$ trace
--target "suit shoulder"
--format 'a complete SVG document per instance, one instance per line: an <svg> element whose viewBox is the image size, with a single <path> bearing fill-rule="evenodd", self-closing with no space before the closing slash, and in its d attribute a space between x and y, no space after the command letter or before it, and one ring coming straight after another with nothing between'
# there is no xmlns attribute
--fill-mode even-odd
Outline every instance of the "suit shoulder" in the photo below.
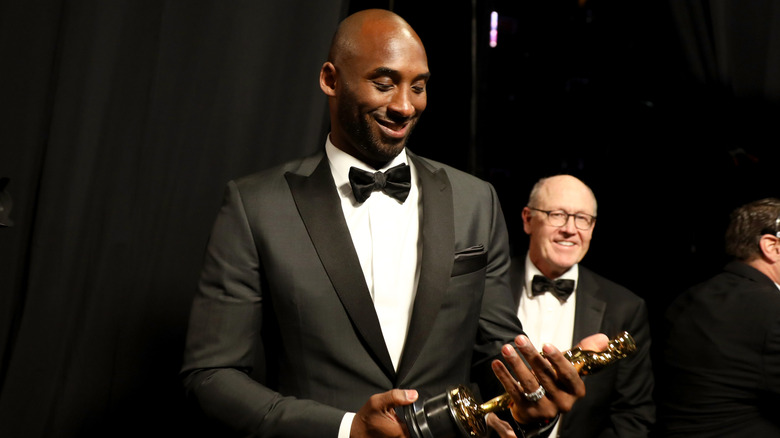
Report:
<svg viewBox="0 0 780 438"><path fill-rule="evenodd" d="M474 175L446 164L430 159L414 155L417 160L416 163L424 165L432 174L443 170L453 188L454 193L462 194L471 193L484 195L493 193L486 198L489 199L495 197L495 190L492 184Z"/></svg>
<svg viewBox="0 0 780 438"><path fill-rule="evenodd" d="M262 170L236 178L229 183L235 184L239 191L243 193L266 189L281 184L286 185L284 175L288 173L310 174L325 154L319 153L306 157L294 159Z"/></svg>
<svg viewBox="0 0 780 438"><path fill-rule="evenodd" d="M678 297L674 302L681 302L695 300L705 301L722 300L727 296L736 301L744 301L748 303L762 303L758 306L771 306L780 307L780 295L776 286L767 277L767 281L758 281L754 278L741 275L728 270L724 270L712 277L691 287Z"/></svg>
<svg viewBox="0 0 780 438"><path fill-rule="evenodd" d="M450 179L457 179L470 182L476 184L482 184L489 185L488 182L474 175L444 163L417 155L415 153L414 157L418 159L420 163L424 165L434 172L440 169L445 171Z"/></svg>
<svg viewBox="0 0 780 438"><path fill-rule="evenodd" d="M579 267L581 281L585 281L593 283L604 296L608 299L618 299L625 302L632 302L643 305L645 304L645 300L627 288L613 281L608 279L581 265Z"/></svg>

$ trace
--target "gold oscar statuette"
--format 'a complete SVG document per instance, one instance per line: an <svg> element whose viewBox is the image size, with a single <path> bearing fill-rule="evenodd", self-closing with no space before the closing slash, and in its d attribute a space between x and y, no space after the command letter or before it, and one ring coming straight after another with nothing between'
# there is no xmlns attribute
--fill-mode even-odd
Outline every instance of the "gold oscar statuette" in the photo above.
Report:
<svg viewBox="0 0 780 438"><path fill-rule="evenodd" d="M481 404L477 403L470 391L462 384L436 397L404 407L403 414L412 438L487 438L488 428L485 421L486 414L503 410L511 405L511 397L506 393ZM629 357L637 351L636 343L628 332L624 332L609 341L607 349L599 352L584 350L578 347L564 353L564 357L572 363L579 374L584 376L595 373L623 358Z"/></svg>

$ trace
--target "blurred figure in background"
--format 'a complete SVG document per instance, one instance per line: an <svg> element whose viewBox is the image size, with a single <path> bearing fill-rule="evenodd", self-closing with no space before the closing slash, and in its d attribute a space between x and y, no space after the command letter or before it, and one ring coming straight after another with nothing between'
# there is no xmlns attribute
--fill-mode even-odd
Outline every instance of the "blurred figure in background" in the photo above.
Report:
<svg viewBox="0 0 780 438"><path fill-rule="evenodd" d="M780 437L780 416L777 409L780 405L780 199L767 198L744 205L732 212L725 236L725 250L734 259L725 266L722 272L685 292L667 309L662 370L665 380L659 391L659 437Z"/></svg>

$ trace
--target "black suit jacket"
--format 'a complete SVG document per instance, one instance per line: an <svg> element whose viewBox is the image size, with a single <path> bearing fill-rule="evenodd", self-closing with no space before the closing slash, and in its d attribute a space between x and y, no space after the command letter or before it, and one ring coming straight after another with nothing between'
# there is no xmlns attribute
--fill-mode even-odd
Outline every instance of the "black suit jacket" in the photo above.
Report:
<svg viewBox="0 0 780 438"><path fill-rule="evenodd" d="M509 253L506 226L495 191L488 183L452 168L408 153L420 177L423 221L420 232L422 239L421 272L406 342L398 370L394 370L350 236L326 156L320 153L229 183L209 241L198 292L194 299L182 371L187 391L193 395L206 413L236 428L262 436L335 437L344 412L358 410L371 395L395 388L417 389L423 397L439 394L451 386L470 382L470 365L478 358L494 355L522 329L512 308L508 280ZM250 378L248 372L262 364L268 371L262 384ZM264 349L264 363L254 362L258 345Z"/></svg>
<svg viewBox="0 0 780 438"><path fill-rule="evenodd" d="M584 377L586 396L575 403L571 411L563 415L558 433L560 437L584 438L595 437L647 437L655 419L655 405L653 401L654 381L650 353L651 341L646 302L627 289L579 265L573 337L575 343L592 334L603 333L612 338L623 331L628 331L635 340L639 348L636 355L620 361L596 374ZM525 256L513 258L511 279L515 300L514 310L518 308L525 276Z"/></svg>
<svg viewBox="0 0 780 438"><path fill-rule="evenodd" d="M664 383L659 394L659 436L680 437L780 437L780 322L780 291L770 279L757 270L742 262L730 262L721 273L685 292L672 303L666 313L667 335L664 345Z"/></svg>

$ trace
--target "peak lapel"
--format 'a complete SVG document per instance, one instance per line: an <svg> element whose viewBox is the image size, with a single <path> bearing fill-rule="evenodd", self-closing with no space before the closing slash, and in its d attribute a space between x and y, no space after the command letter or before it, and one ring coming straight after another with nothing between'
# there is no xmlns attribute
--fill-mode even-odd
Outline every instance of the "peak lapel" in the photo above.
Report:
<svg viewBox="0 0 780 438"><path fill-rule="evenodd" d="M580 265L576 297L576 303L573 336L573 341L575 344L585 337L600 331L606 308L606 302L599 298L597 295L599 288L586 269Z"/></svg>
<svg viewBox="0 0 780 438"><path fill-rule="evenodd" d="M323 157L310 176L291 173L285 174L296 205L314 246L336 292L366 347L382 368L391 381L395 381L395 371L384 340L378 318L365 281L357 254L354 248L335 187L327 158Z"/></svg>

